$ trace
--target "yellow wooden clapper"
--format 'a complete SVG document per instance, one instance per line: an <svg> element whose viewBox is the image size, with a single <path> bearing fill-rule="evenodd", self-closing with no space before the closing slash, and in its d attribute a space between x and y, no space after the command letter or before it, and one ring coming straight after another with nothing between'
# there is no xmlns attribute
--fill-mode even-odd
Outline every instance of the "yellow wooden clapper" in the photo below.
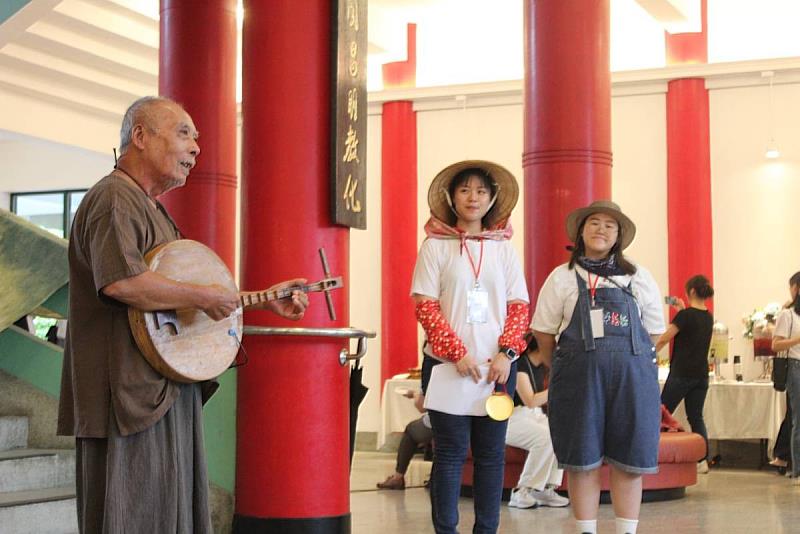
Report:
<svg viewBox="0 0 800 534"><path fill-rule="evenodd" d="M503 383L503 391L495 391L486 399L485 406L488 415L493 419L499 421L507 420L512 414L514 407L514 402L512 398L507 392L505 385Z"/></svg>

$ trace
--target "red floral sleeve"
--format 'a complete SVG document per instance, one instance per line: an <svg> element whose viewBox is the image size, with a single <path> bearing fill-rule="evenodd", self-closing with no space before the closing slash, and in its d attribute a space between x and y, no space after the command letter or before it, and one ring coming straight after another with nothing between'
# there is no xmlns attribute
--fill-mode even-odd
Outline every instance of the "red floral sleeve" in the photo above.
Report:
<svg viewBox="0 0 800 534"><path fill-rule="evenodd" d="M520 354L525 350L527 345L524 336L528 329L529 317L529 305L525 303L515 303L507 305L507 315L504 326L503 332L498 341L499 346L511 348Z"/></svg>
<svg viewBox="0 0 800 534"><path fill-rule="evenodd" d="M466 348L442 314L439 301L433 300L426 300L417 303L415 310L417 320L422 326L434 354L440 357L456 362L463 358L466 354Z"/></svg>

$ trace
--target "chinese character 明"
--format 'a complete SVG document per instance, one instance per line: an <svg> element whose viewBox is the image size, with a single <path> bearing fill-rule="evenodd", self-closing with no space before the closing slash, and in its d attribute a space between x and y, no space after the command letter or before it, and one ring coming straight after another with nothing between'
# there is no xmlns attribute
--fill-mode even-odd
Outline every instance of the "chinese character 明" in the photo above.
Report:
<svg viewBox="0 0 800 534"><path fill-rule="evenodd" d="M348 91L347 111L348 115L352 121L358 121L358 95L357 88L353 88Z"/></svg>
<svg viewBox="0 0 800 534"><path fill-rule="evenodd" d="M345 141L345 149L342 161L347 162L355 161L360 163L357 153L358 145L359 141L357 136L357 132L353 128L350 124Z"/></svg>
<svg viewBox="0 0 800 534"><path fill-rule="evenodd" d="M347 0L346 11L346 18L349 26L354 28L355 32L359 30L359 22L358 5L356 0Z"/></svg>
<svg viewBox="0 0 800 534"><path fill-rule="evenodd" d="M358 186L358 179L353 179L351 174L349 174L346 182L343 197L344 202L345 200L345 208L350 211L357 213L361 212L361 201L355 198L356 190Z"/></svg>

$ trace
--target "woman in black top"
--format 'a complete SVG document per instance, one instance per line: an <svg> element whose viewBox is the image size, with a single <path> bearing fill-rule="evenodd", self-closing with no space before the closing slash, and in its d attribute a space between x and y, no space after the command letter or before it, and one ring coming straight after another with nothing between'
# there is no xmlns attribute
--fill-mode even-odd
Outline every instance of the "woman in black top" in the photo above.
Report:
<svg viewBox="0 0 800 534"><path fill-rule="evenodd" d="M677 298L672 304L678 311L665 333L661 336L656 345L656 351L660 349L674 338L674 342L669 374L661 395L661 400L670 413L674 412L680 401L684 399L687 417L692 430L702 436L706 443L706 456L698 465L698 473L707 473L708 439L703 416L703 409L708 388L708 369L707 356L713 329L713 317L708 311L704 300L713 297L714 291L708 279L702 275L696 275L688 280L685 287L689 302L689 307L685 308L683 302Z"/></svg>

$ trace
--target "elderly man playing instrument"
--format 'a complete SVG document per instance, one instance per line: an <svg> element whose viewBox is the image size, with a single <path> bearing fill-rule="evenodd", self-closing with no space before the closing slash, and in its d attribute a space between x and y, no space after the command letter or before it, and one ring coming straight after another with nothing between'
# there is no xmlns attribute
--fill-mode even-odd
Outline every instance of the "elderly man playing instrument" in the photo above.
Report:
<svg viewBox="0 0 800 534"><path fill-rule="evenodd" d="M143 255L154 247L180 238L179 229L156 198L169 190L183 186L200 152L197 129L188 113L173 100L149 96L135 101L125 113L121 129L120 157L114 170L88 191L76 214L69 241L70 305L59 408L58 434L76 436L78 526L82 532L212 533L202 429L202 405L219 386L215 381L183 384L165 378L146 362L134 341L128 321L128 306L142 310L199 309L216 321L226 317L239 307L239 294L221 286L189 284L172 280L149 270ZM289 298L265 303L261 306L289 319L301 319L308 302L306 295L296 290ZM287 287L299 282L293 279L275 287Z"/></svg>

